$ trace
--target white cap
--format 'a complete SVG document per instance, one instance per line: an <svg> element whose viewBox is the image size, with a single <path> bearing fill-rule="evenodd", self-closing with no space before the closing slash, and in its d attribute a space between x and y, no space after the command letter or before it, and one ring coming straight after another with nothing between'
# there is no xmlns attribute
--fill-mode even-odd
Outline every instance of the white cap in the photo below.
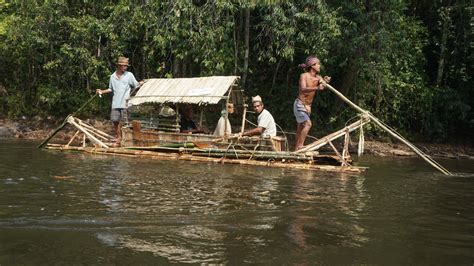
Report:
<svg viewBox="0 0 474 266"><path fill-rule="evenodd" d="M262 102L262 100L260 96L258 95L253 97L252 98L252 103L257 102Z"/></svg>

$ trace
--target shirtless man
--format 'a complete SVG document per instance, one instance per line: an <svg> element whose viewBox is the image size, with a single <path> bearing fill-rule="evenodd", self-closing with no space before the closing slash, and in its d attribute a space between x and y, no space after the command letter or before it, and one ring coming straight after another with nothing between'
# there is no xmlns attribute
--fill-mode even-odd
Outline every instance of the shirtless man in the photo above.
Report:
<svg viewBox="0 0 474 266"><path fill-rule="evenodd" d="M310 118L312 103L317 90L323 90L325 85L324 84L329 82L331 78L327 76L323 78L319 75L320 69L320 60L314 56L308 56L304 64L298 65L306 71L300 75L299 84L299 94L296 100L295 100L293 109L295 117L297 121L297 127L296 136L295 151L299 150L304 144L307 135L312 125Z"/></svg>

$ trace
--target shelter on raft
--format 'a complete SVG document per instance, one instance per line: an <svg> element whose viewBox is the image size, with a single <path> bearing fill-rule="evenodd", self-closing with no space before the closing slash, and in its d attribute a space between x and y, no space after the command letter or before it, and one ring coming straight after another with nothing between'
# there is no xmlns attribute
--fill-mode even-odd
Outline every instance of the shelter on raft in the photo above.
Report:
<svg viewBox="0 0 474 266"><path fill-rule="evenodd" d="M360 128L370 120L362 115L359 120L346 127L304 147L298 151L289 151L287 139L284 135L272 137L267 136L239 137L229 134L218 136L210 134L189 134L180 132L180 112L186 106L192 105L197 111L197 120L199 125L207 124L212 125L211 121L217 121L221 115L230 119L237 130L233 133L243 132L246 128L248 109L244 92L239 85L239 76L214 76L210 77L157 79L148 79L137 92L132 94L128 101L128 118L122 126L122 138L120 147L113 147L114 137L73 116L69 116L66 120L67 124L74 126L77 130L73 137L66 144L46 144L48 149L85 151L89 153L140 156L145 156L162 159L257 165L290 168L360 173L367 168L353 166L349 152L349 133ZM334 139L344 137L343 149L339 152L333 143ZM333 154L320 154L318 150L328 144L334 152ZM228 103L233 103L236 110L235 114L229 116L226 107Z"/></svg>

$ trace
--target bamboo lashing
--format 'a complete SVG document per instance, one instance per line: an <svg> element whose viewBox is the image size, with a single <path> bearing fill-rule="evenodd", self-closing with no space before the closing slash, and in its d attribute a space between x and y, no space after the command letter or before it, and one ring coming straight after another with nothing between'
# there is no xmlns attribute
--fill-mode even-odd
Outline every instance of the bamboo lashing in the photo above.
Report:
<svg viewBox="0 0 474 266"><path fill-rule="evenodd" d="M412 144L402 136L393 130L392 130L386 125L376 117L368 111L361 108L345 97L345 96L330 85L324 82L326 88L327 88L348 104L359 112L368 116L371 120L381 128L386 131L392 136L404 143L423 159L435 168L443 173L443 174L452 176L453 174L430 157L425 153Z"/></svg>

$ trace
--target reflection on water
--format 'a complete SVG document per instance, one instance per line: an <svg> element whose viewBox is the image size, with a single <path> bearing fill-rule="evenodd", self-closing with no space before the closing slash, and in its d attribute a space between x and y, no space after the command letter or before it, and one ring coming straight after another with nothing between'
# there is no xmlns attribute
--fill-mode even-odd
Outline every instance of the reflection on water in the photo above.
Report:
<svg viewBox="0 0 474 266"><path fill-rule="evenodd" d="M434 264L472 263L474 257L471 253L474 247L473 224L474 166L454 161L443 162L450 170L459 168L462 174L452 177L441 176L417 159L383 159L366 157L361 163L372 168L364 175L353 175L269 168L154 160L148 159L78 154L34 149L34 143L3 141L0 153L0 264L45 264L53 262L96 264L225 263L306 264L413 264L417 263Z"/></svg>

